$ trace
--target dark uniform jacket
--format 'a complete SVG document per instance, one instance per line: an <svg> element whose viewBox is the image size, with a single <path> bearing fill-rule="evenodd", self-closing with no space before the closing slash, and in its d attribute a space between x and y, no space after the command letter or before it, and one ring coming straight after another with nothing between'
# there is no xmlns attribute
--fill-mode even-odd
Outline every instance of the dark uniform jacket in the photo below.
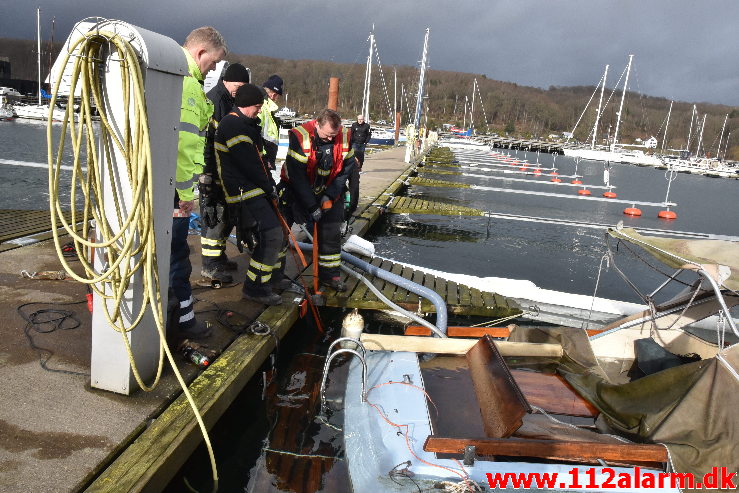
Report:
<svg viewBox="0 0 739 493"><path fill-rule="evenodd" d="M221 119L216 132L214 145L218 172L222 178L222 183L227 203L232 204L272 195L274 191L275 184L271 174L266 171L261 157L262 147L261 129L258 124L258 119L245 117L235 106L232 112L228 113Z"/></svg>
<svg viewBox="0 0 739 493"><path fill-rule="evenodd" d="M365 146L370 139L371 135L371 129L369 123L358 124L358 122L354 122L351 127L351 132L352 136L351 143L356 144L360 146Z"/></svg>
<svg viewBox="0 0 739 493"><path fill-rule="evenodd" d="M217 168L214 148L215 134L219 124L223 117L231 111L234 105L234 99L226 88L221 79L206 95L214 106L213 114L208 128L204 153L204 167L203 172L211 174L217 178Z"/></svg>
<svg viewBox="0 0 739 493"><path fill-rule="evenodd" d="M311 212L319 208L322 196L326 195L332 200L336 200L344 190L345 184L355 165L355 160L353 151L346 153L343 160L340 154L340 142L346 131L345 128L332 142L326 143L319 142L312 127L310 132L311 146L315 151L316 162L312 163L305 153L302 145L294 131L289 132L289 150L283 168L281 182L285 184L288 192L285 196L286 202L291 203L295 202L303 211ZM333 177L331 171L338 167L341 162L341 168ZM315 166L315 171L309 168Z"/></svg>

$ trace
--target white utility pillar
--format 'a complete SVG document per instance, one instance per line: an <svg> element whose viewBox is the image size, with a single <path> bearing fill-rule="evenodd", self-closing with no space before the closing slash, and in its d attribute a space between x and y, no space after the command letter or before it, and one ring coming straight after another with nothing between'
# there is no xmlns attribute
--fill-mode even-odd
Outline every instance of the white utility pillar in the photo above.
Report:
<svg viewBox="0 0 739 493"><path fill-rule="evenodd" d="M181 46L170 38L117 20L101 20L97 22L80 22L73 29L63 50L89 32L102 31L116 33L131 43L137 53L143 74L151 145L152 164L154 223L156 242L157 271L165 319L169 277L169 265L172 219L183 76L189 75L186 59ZM137 388L128 354L120 333L111 328L105 316L105 300L96 295L93 302L91 370L91 386L123 394L129 394ZM150 306L140 324L127 335L139 374L149 384L157 369L160 350L160 338ZM104 109L121 140L124 132L124 105L119 56L114 45L110 44L105 48L103 77ZM116 146L112 145L116 152L111 157L113 173L109 174L105 156L99 156L105 192L104 196L105 212L112 224L116 224L111 187L115 188L128 209L131 205L131 190L126 171L126 163ZM132 319L140 310L143 300L142 273L138 271L125 294L121 311L125 322L129 327ZM70 74L71 66L58 67L59 59L52 70L51 80L55 81L60 69ZM106 258L100 254L95 256L95 268L97 272L104 270Z"/></svg>

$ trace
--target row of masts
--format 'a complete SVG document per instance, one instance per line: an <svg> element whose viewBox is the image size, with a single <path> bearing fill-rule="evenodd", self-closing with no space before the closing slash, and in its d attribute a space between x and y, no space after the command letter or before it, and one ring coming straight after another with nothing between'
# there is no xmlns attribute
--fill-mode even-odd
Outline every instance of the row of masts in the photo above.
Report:
<svg viewBox="0 0 739 493"><path fill-rule="evenodd" d="M361 113L364 117L366 122L370 122L370 117L369 112L373 61L376 55L375 52L376 48L374 32L374 24L368 39L369 43L369 51L366 62L363 96ZM425 32L424 43L420 68L415 115L413 122L416 128L420 126L423 110L424 88L427 67L428 51L428 45L430 29L428 27ZM396 116L398 112L397 105L397 71L394 71L394 90L393 113ZM401 113L404 98L401 96Z"/></svg>
<svg viewBox="0 0 739 493"><path fill-rule="evenodd" d="M610 145L610 151L613 153L618 143L618 136L625 97L627 90L630 71L634 55L629 55L629 60L625 70L626 74L619 109L617 113L617 120L615 133ZM593 127L590 148L595 149L600 118L603 108L603 100L608 72L610 65L606 65L600 86L601 90L599 102L595 120ZM697 112L696 105L693 105L689 130L688 139L684 151L689 154L692 138L693 127L698 124L699 118ZM700 158L703 139L703 135L707 114L704 114L700 127L700 131L695 155ZM669 126L670 118L674 101L670 101L670 106L669 108L662 140L662 150L664 154L667 139L667 131ZM725 117L719 139L717 150L717 158L721 157L721 146L728 119L728 113ZM725 156L728 149L729 135L726 140L725 146L723 154Z"/></svg>

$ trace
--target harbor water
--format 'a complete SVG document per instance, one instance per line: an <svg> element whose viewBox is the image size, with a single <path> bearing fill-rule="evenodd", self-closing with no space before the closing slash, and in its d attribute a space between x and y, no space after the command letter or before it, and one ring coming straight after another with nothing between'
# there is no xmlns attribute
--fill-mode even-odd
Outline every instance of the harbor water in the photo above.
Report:
<svg viewBox="0 0 739 493"><path fill-rule="evenodd" d="M599 278L597 296L638 303L639 298L604 259L607 248L604 230L559 224L570 221L615 225L620 221L629 227L739 236L739 208L736 203L738 181L683 174L676 175L670 186L669 200L678 203L673 209L679 216L674 222L656 218L661 206L640 206L644 214L639 219L623 215L624 203L582 200L577 194L577 188L552 185L547 176L507 175L517 178L538 179L541 183L485 178L469 175L501 175L484 171L486 155L473 156L478 169L461 168L459 175L423 175L437 180L454 181L483 187L478 189L410 186L407 193L411 197L475 208L492 213L542 218L543 223L490 217L440 216L413 214L385 215L371 233L377 254L395 260L447 272L479 276L530 280L543 288L592 296ZM327 334L319 334L314 326L298 327L280 344L274 373L269 364L248 385L213 431L222 483L220 491L350 491L343 455L340 412L326 423L313 415L298 416L295 410L302 401L311 400L315 412L315 389L305 385L308 374L318 367L319 377L328 340L337 336L341 313L326 314ZM0 123L0 178L4 192L0 196L0 209L44 209L48 207L47 169L42 165L46 163L46 128L44 124L17 121ZM664 201L668 182L664 171L617 164L610 165L610 181L619 199L658 203ZM621 246L615 255L620 267L647 293L664 279L657 269L670 273L663 265L641 263ZM199 448L166 491L182 491L184 476L198 491L208 491L210 478L206 456ZM561 175L574 175L576 162L563 156L512 151L503 151L521 160L540 163L543 169L556 166ZM577 163L577 171L585 185L603 185L603 163L583 161ZM341 410L341 367L329 383L334 410ZM310 468L320 463L318 488L308 488L302 478L316 473ZM282 442L297 441L304 457L292 450L281 450L276 444L278 437ZM523 190L531 193L522 194L488 190L484 187ZM284 424L296 425L292 436L284 436ZM472 160L468 151L458 155L462 165ZM399 491L416 491L410 482ZM541 192L565 194L569 197L554 197ZM65 152L64 164L71 164L69 151ZM592 189L593 197L600 197L602 190Z"/></svg>

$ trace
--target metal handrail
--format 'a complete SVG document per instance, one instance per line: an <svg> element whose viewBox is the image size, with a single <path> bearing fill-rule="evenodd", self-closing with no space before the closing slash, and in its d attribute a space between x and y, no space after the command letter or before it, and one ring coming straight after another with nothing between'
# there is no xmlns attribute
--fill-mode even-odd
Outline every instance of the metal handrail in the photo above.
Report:
<svg viewBox="0 0 739 493"><path fill-rule="evenodd" d="M359 358L362 368L362 385L361 398L362 402L367 402L367 396L366 386L367 376L366 350L360 340L348 337L343 337L335 340L329 347L325 364L324 365L320 391L321 403L320 414L325 415L326 405L325 390L328 372L331 362L337 355L347 353L352 354ZM333 351L334 347L341 342L349 342L356 345L357 348L361 350L361 354L355 349L347 348L343 348Z"/></svg>

